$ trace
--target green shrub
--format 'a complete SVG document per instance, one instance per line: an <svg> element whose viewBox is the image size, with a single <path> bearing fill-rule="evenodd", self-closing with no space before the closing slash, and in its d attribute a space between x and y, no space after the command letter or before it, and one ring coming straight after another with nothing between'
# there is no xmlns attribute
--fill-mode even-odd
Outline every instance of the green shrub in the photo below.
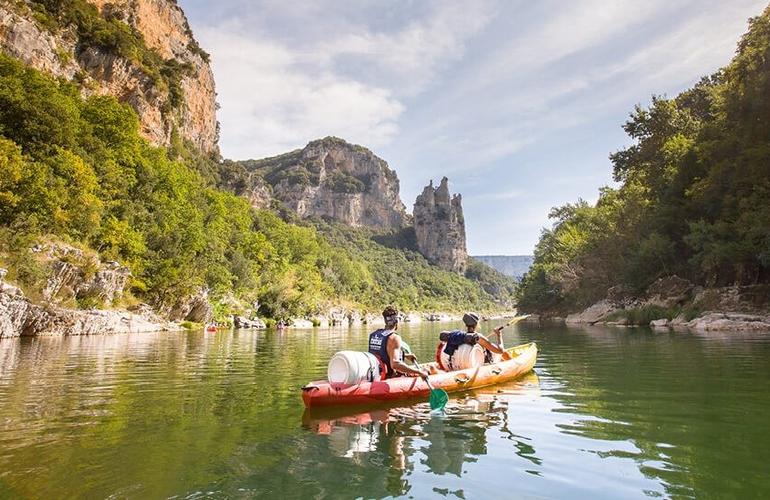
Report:
<svg viewBox="0 0 770 500"><path fill-rule="evenodd" d="M616 311L606 318L609 321L617 321L622 319L626 320L628 324L635 325L645 326L649 325L651 321L662 319L672 320L684 312L683 308L678 306L670 308L666 308L656 305L647 305L637 308L629 308ZM687 321L696 317L687 318ZM687 317L687 312L684 316Z"/></svg>
<svg viewBox="0 0 770 500"><path fill-rule="evenodd" d="M341 171L337 170L327 174L325 183L330 190L338 193L355 194L364 192L366 190L366 186L362 181L351 175Z"/></svg>

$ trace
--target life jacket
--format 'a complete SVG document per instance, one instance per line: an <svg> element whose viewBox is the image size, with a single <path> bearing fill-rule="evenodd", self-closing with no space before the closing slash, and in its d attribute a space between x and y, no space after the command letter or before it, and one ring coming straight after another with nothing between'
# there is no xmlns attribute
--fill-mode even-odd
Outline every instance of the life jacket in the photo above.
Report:
<svg viewBox="0 0 770 500"><path fill-rule="evenodd" d="M440 338L445 344L444 351L450 358L461 345L466 344L475 345L478 341L478 335L455 330L450 332L441 332Z"/></svg>
<svg viewBox="0 0 770 500"><path fill-rule="evenodd" d="M451 361L452 357L459 347L464 344L475 345L478 341L478 334L467 333L459 330L453 331L444 331L440 333L440 342L437 348L436 355L436 359L440 367L447 371L452 371ZM449 358L450 366L445 366L441 359L441 354L442 350Z"/></svg>
<svg viewBox="0 0 770 500"><path fill-rule="evenodd" d="M374 355L378 359L380 366L380 379L383 380L395 376L395 372L391 366L391 361L387 351L387 344L390 336L395 331L386 329L379 329L369 334L369 342L368 351Z"/></svg>

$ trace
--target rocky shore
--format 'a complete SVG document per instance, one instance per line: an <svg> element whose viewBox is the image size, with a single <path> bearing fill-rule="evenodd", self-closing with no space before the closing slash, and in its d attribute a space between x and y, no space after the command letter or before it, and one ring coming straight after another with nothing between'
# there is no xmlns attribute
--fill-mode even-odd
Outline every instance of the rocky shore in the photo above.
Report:
<svg viewBox="0 0 770 500"><path fill-rule="evenodd" d="M674 276L657 279L642 297L634 297L619 288L610 289L606 298L577 313L570 314L563 320L568 324L602 324L620 326L644 325L657 329L689 329L701 331L770 331L770 286L762 285L707 288L697 286L687 280Z"/></svg>
<svg viewBox="0 0 770 500"><path fill-rule="evenodd" d="M0 338L47 335L83 335L183 330L185 326L201 325L212 321L213 310L207 291L202 290L167 305L150 305L142 303L125 307L125 291L132 275L127 268L114 261L102 262L96 254L55 240L35 245L30 251L35 267L43 277L38 288L34 289L31 298L20 288L7 279L8 271L0 268ZM383 326L382 316L351 308L335 306L316 316L290 318L287 327L297 329L336 326ZM230 310L242 312L232 315L226 326L238 329L266 329L269 322L257 317L254 310L246 308L233 298L223 297L218 302L226 303ZM402 321L406 323L458 321L459 315L445 312L412 312L403 313Z"/></svg>
<svg viewBox="0 0 770 500"><path fill-rule="evenodd" d="M179 324L164 320L147 308L140 308L135 311L119 310L102 310L96 309L80 310L51 305L43 305L33 304L20 289L4 281L5 270L0 270L0 338L46 335L84 335L118 333L132 333L168 330L181 330Z"/></svg>

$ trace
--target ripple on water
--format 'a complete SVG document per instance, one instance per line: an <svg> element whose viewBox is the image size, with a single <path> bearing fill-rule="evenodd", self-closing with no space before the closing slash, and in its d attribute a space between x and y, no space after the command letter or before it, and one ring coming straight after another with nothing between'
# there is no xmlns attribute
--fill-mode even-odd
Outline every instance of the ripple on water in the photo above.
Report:
<svg viewBox="0 0 770 500"><path fill-rule="evenodd" d="M289 497L410 496L416 498L451 496L471 498L509 496L611 498L653 496L766 496L770 491L765 466L770 456L764 416L770 413L770 342L765 335L654 335L642 330L521 326L506 332L509 346L516 341L538 340L541 350L535 377L453 397L443 415L432 415L426 401L393 408L317 413L303 411L297 389L307 381L323 377L328 357L342 348L365 349L365 330L322 330L303 332L168 333L0 341L0 494L23 497L246 497L274 495ZM426 324L403 331L422 360L432 357L439 325Z"/></svg>

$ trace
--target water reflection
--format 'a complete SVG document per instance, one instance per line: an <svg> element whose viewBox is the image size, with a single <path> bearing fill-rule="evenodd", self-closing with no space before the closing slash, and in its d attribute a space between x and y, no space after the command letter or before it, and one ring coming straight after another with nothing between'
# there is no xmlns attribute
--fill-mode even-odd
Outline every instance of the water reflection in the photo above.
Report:
<svg viewBox="0 0 770 500"><path fill-rule="evenodd" d="M303 427L326 439L325 445L332 455L350 460L350 464L358 467L373 463L388 468L387 493L393 495L404 495L413 488L408 478L416 466L424 467L427 472L437 475L451 474L461 479L464 463L476 463L479 456L487 455L487 433L496 428L517 443L517 454L535 463L540 463L532 446L524 443L508 428L509 396L536 396L539 392L539 381L536 374L532 373L523 378L495 388L478 390L451 401L442 415L435 415L427 404L419 404L407 407L382 407L369 411L337 409L306 409L302 418ZM437 493L445 494L454 493L438 487Z"/></svg>
<svg viewBox="0 0 770 500"><path fill-rule="evenodd" d="M155 334L0 340L0 497L258 497L444 496L465 497L531 496L609 498L651 496L759 496L770 491L766 465L770 459L765 417L770 411L770 338L762 335L653 333L648 330L535 328L525 326L509 331L507 344L535 340L541 346L535 377L453 397L444 416L431 416L427 402L405 407L303 412L298 389L306 381L324 377L328 357L341 348L364 349L367 330L334 329L310 331ZM409 330L409 342L423 360L432 356L439 326L423 325Z"/></svg>

